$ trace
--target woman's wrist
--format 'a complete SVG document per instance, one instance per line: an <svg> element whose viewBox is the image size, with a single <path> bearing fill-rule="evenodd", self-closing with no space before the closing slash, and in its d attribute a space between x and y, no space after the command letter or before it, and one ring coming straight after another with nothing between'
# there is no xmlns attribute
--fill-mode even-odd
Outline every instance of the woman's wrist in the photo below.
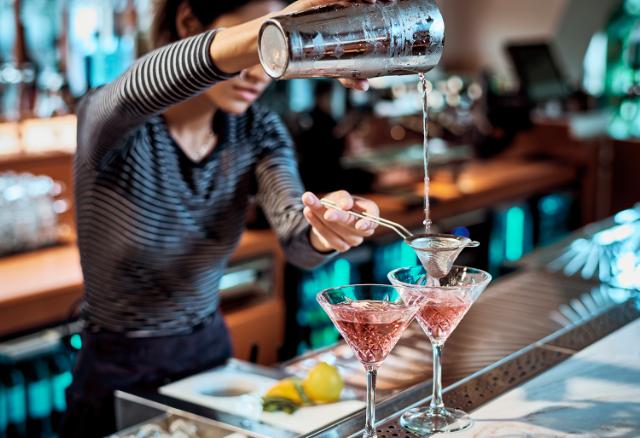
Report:
<svg viewBox="0 0 640 438"><path fill-rule="evenodd" d="M317 235L314 231L312 227L310 227L308 236L311 247L316 251L322 254L326 254L327 255L331 254L336 251L324 243Z"/></svg>
<svg viewBox="0 0 640 438"><path fill-rule="evenodd" d="M281 12L269 14L254 20L239 25L221 29L211 43L210 52L211 59L218 69L225 73L232 74L253 66L259 64L258 45L258 35L263 23L270 18L281 14Z"/></svg>

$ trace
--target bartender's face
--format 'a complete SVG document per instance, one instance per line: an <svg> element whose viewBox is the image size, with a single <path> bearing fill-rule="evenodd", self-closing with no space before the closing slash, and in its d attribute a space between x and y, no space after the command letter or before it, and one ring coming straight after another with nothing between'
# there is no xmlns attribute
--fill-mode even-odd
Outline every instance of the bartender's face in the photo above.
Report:
<svg viewBox="0 0 640 438"><path fill-rule="evenodd" d="M260 65L243 70L239 75L231 79L219 83L208 90L205 94L216 107L233 114L242 114L261 96L271 80ZM240 24L280 10L284 7L283 2L276 0L255 0L228 14L221 16L212 24L212 28L228 27Z"/></svg>

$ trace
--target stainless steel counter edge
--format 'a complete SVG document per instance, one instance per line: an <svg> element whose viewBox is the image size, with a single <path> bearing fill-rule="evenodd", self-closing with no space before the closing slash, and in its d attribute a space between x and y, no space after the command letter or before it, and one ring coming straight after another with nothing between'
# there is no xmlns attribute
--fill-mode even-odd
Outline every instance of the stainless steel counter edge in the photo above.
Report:
<svg viewBox="0 0 640 438"><path fill-rule="evenodd" d="M572 355L640 317L640 292L636 292L625 302L586 322L562 329L447 387L444 391L445 403L449 406L463 409L470 412L507 391L516 387L567 359ZM399 425L399 417L406 409L430 402L431 396L427 396L413 403L404 406L378 423L378 438L415 437ZM362 435L362 425L359 431L345 433L316 435L324 437L348 436L353 437ZM362 415L360 420L364 421Z"/></svg>

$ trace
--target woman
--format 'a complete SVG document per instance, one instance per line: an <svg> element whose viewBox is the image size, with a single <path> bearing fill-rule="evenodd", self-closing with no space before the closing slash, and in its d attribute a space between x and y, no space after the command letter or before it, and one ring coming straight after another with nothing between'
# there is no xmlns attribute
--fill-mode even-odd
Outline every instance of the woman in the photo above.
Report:
<svg viewBox="0 0 640 438"><path fill-rule="evenodd" d="M218 308L217 289L222 272L244 229L244 213L251 196L255 194L291 262L307 269L326 261L333 253L346 251L373 233L374 225L366 221L355 222L344 212L324 210L315 194L303 193L289 136L276 114L253 104L269 82L258 63L256 35L264 19L282 6L276 1L245 0L225 1L193 0L166 0L159 2L154 35L159 48L136 63L129 71L112 83L91 93L82 101L78 113L78 147L75 164L78 237L86 291L82 312L86 325L72 384L67 392L68 412L61 435L82 437L103 436L114 430L113 391L138 386L152 387L223 363L231 354L228 334ZM378 215L377 206L368 200L355 200L345 191L328 195L346 210L354 206ZM323 4L328 0L300 0L278 13L288 13ZM366 82L351 82L349 86L366 87Z"/></svg>

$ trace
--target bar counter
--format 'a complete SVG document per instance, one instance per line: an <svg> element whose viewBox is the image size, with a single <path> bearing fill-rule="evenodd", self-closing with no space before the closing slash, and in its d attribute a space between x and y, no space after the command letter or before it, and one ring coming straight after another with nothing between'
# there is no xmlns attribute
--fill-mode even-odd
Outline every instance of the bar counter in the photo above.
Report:
<svg viewBox="0 0 640 438"><path fill-rule="evenodd" d="M476 426L461 436L494 436L501 431L512 437L542 432L546 436L584 436L594 430L638 431L640 426L637 408L639 351L637 345L640 318L639 287L624 288L594 279L577 278L540 263L520 264L516 271L493 282L472 308L446 344L443 365L444 398L447 406L465 410L478 420ZM231 398L225 405L209 403L204 389L220 370L196 376L164 387L157 392L117 393L120 425L126 427L159 418L191 418L218 430L219 436L228 436L233 432L252 437L361 437L364 421L363 400L364 374L363 369L343 343L320 351L316 351L271 368L236 362L229 363L227 371L268 379L276 379L288 375L302 376L315 363L322 360L333 363L340 369L353 402L344 402L329 422L328 412L276 417L263 416L246 397L235 409ZM418 327L412 325L380 369L377 396L378 438L411 437L398 423L399 415L408 408L429 402L432 384L430 350L426 337ZM573 240L590 238L613 222L608 220L574 233ZM566 251L566 246L555 248L557 256Z"/></svg>
<svg viewBox="0 0 640 438"><path fill-rule="evenodd" d="M233 339L236 356L225 368L177 382L152 392L117 393L120 429L124 429L148 422L184 418L201 423L217 431L213 436L227 436L235 432L240 436L271 437L317 436L328 437L359 436L364 422L364 372L345 344L340 344L277 364L277 352L285 335L284 258L271 231L246 231L231 261L231 266L262 258L270 259L273 278L269 295L240 307L222 308ZM562 256L576 239L584 239L617 224L613 217L579 231L555 245L534 252L512 266L514 272L494 281L473 307L447 343L443 360L443 379L446 405L463 409L474 415L485 407L492 413L491 400L517 400L521 385L547 372L554 373L554 366L571 359L592 344L640 317L635 292L611 286L596 276L569 275L564 269L548 269L549 264ZM523 158L505 158L469 163L456 175L447 175L449 168L434 176L431 191L433 200L432 216L437 226L461 215L559 191L583 192L589 189L580 183L580 166L556 160L534 160ZM72 238L62 245L0 259L0 336L39 325L66 319L72 306L82 295L82 279L77 248ZM243 397L215 404L201 391L210 390L215 377L227 382L274 382L288 375L304 376L318 360L336 364L345 381L347 400L299 415L261 416L261 406ZM398 415L409 407L429 401L431 390L431 350L423 331L416 325L410 327L378 373L377 414L380 437L407 436L398 423ZM379 203L382 215L411 228L419 228L424 216L420 202L423 186L418 183L402 193L389 192L365 195ZM397 237L382 228L372 240L386 242ZM251 355L257 343L261 352L257 357ZM269 367L244 362L250 359ZM479 418L490 419L482 410ZM501 422L486 427L501 427Z"/></svg>
<svg viewBox="0 0 640 438"><path fill-rule="evenodd" d="M2 281L0 288L0 335L14 331L66 318L74 302L82 296L83 282L78 250L75 242L69 242L62 245L8 257L0 258L0 277ZM268 231L246 231L231 259L232 263L267 254L276 257L280 257L278 245L274 235Z"/></svg>
<svg viewBox="0 0 640 438"><path fill-rule="evenodd" d="M82 279L77 248L72 241L63 245L14 256L0 258L0 336L38 325L61 320L67 317L73 303L82 296ZM458 178L458 183L434 181L431 192L435 202L431 212L435 222L481 208L489 208L501 202L508 202L568 187L575 183L577 170L572 166L551 161L496 160L469 165ZM421 184L417 184L414 191L402 196L387 194L365 194L380 205L382 215L411 228L419 227L424 217L419 201L423 189ZM246 231L231 261L233 263L266 254L274 254L281 263L281 256L276 239L270 231ZM383 235L389 231L381 229L378 234Z"/></svg>

